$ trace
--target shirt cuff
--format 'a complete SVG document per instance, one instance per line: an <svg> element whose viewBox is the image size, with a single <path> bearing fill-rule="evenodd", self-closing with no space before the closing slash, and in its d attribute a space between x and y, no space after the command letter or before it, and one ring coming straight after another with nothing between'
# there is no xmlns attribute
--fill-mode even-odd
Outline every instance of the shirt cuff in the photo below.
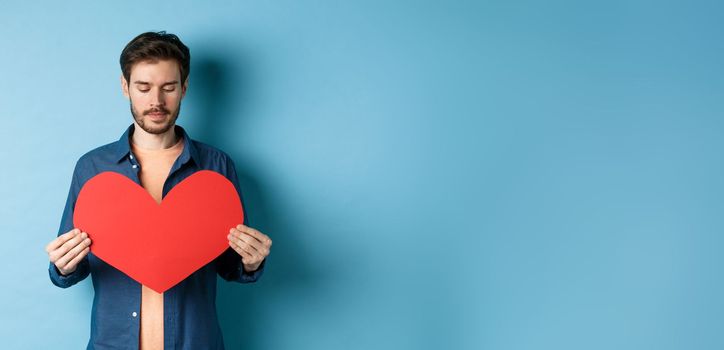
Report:
<svg viewBox="0 0 724 350"><path fill-rule="evenodd" d="M244 269L242 261L239 266L240 272L240 283L249 283L257 281L262 275L264 271L265 265L268 258L267 256L256 270L252 272L248 272Z"/></svg>
<svg viewBox="0 0 724 350"><path fill-rule="evenodd" d="M61 288L67 288L77 283L82 279L81 268L80 263L75 271L67 275L62 275L54 263L49 263L49 276L53 284Z"/></svg>

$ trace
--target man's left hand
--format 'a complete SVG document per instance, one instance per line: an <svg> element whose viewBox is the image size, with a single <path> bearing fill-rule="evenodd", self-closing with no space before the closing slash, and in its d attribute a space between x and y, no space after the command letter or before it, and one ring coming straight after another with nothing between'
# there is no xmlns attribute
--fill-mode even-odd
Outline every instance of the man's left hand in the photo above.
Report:
<svg viewBox="0 0 724 350"><path fill-rule="evenodd" d="M269 237L257 230L241 224L235 227L230 229L230 233L228 236L229 244L242 258L243 267L246 272L252 272L258 269L262 262L269 254L272 242Z"/></svg>

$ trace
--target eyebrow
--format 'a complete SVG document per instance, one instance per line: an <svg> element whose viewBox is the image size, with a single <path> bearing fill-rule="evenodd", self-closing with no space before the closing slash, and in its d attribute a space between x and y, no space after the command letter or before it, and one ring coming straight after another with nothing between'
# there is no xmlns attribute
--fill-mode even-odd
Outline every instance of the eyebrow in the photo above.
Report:
<svg viewBox="0 0 724 350"><path fill-rule="evenodd" d="M148 82L138 80L133 82L135 84L150 85L150 83ZM162 86L169 85L177 84L179 82L175 80L173 81L167 82L163 84L162 85Z"/></svg>

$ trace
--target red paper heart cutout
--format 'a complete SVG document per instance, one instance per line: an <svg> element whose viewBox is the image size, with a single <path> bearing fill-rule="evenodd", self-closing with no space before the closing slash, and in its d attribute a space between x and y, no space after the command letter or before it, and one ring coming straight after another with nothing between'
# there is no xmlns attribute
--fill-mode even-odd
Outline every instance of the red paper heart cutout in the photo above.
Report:
<svg viewBox="0 0 724 350"><path fill-rule="evenodd" d="M88 180L80 191L75 207L74 226L87 233L92 241L91 250L96 256L140 283L160 293L169 289L217 257L229 247L227 236L231 228L243 222L244 214L239 196L233 184L224 176L210 170L202 170L191 175L169 191L159 206L146 190L125 176L114 172L103 172Z"/></svg>

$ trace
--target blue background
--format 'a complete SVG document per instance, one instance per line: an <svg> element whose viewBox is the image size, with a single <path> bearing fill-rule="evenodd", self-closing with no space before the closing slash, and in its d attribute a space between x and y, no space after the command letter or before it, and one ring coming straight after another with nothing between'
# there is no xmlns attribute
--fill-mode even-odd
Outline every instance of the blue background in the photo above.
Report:
<svg viewBox="0 0 724 350"><path fill-rule="evenodd" d="M165 30L179 35L192 51L191 85L178 122L194 137L224 149L235 158L252 225L273 237L274 245L264 278L257 285L220 284L218 307L228 349L724 349L723 198L722 173L724 6L721 1L553 1L362 1L114 2L5 2L0 13L0 159L1 290L0 338L5 349L80 349L88 340L92 289L89 279L67 290L55 288L48 279L45 246L56 234L74 163L86 151L117 139L132 120L120 88L118 58L127 41L145 30Z"/></svg>

